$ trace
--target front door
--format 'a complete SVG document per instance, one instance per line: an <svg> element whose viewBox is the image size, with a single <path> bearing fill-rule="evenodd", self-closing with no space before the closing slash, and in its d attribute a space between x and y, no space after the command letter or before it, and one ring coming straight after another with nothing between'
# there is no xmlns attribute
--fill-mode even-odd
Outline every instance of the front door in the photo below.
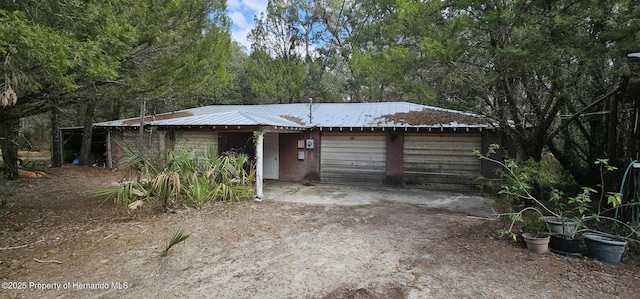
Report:
<svg viewBox="0 0 640 299"><path fill-rule="evenodd" d="M278 173L279 168L278 166L279 162L278 155L278 133L265 133L264 138L264 152L263 173L264 179L272 179L276 180L279 178Z"/></svg>

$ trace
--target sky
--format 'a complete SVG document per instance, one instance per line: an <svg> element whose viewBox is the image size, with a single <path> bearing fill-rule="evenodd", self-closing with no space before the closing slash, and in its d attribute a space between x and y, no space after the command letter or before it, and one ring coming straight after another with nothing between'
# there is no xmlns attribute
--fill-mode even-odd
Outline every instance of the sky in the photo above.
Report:
<svg viewBox="0 0 640 299"><path fill-rule="evenodd" d="M231 31L232 39L244 46L249 50L250 46L247 36L254 26L254 16L258 16L267 9L267 0L227 0L227 9L229 13L229 16L232 21Z"/></svg>

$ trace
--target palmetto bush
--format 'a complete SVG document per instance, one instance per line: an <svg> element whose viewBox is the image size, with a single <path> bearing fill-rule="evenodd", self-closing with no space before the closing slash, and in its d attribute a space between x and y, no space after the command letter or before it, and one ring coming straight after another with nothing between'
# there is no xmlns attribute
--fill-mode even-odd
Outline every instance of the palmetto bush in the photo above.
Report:
<svg viewBox="0 0 640 299"><path fill-rule="evenodd" d="M97 196L106 196L113 199L116 204L125 206L138 199L143 198L148 198L149 193L147 192L148 187L141 183L134 181L126 181L114 186L94 191L93 194Z"/></svg>
<svg viewBox="0 0 640 299"><path fill-rule="evenodd" d="M164 170L156 175L152 180L151 189L152 195L159 200L164 208L171 206L174 202L179 200L182 192L182 187L180 173L168 170Z"/></svg>
<svg viewBox="0 0 640 299"><path fill-rule="evenodd" d="M111 196L119 204L127 204L138 199L157 199L165 209L172 207L174 204L181 203L195 206L199 208L209 201L241 201L252 197L254 191L252 185L255 178L255 166L245 153L227 152L218 156L209 148L202 155L190 150L181 150L171 151L161 156L149 157L145 159L121 142L117 142L124 148L128 158L127 168L138 172L138 181L130 182L96 192L98 194Z"/></svg>
<svg viewBox="0 0 640 299"><path fill-rule="evenodd" d="M199 176L194 174L193 176L187 177L187 181L185 183L189 188L185 190L185 199L191 204L197 207L197 208L201 208L205 203L210 201L214 199L211 185L209 181L203 176Z"/></svg>

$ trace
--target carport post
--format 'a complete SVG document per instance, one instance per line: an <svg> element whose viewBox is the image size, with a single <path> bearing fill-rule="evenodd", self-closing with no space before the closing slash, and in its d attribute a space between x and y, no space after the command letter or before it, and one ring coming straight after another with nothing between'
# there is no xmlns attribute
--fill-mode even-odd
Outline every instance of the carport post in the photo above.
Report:
<svg viewBox="0 0 640 299"><path fill-rule="evenodd" d="M260 200L264 197L263 192L263 169L264 151L263 147L264 143L264 131L260 130L254 132L254 136L256 145L256 198Z"/></svg>

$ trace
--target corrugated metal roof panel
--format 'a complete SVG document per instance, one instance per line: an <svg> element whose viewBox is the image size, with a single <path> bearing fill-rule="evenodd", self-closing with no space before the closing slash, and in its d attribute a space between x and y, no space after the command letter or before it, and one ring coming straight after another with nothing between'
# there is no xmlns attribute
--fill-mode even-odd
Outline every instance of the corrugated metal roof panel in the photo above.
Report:
<svg viewBox="0 0 640 299"><path fill-rule="evenodd" d="M290 127L303 127L298 124L283 118L269 115L264 115L253 112L229 111L210 114L205 114L178 118L158 120L153 121L149 124L159 126L217 126L228 125L232 126L255 125Z"/></svg>
<svg viewBox="0 0 640 299"><path fill-rule="evenodd" d="M377 102L373 103L315 103L311 105L306 103L257 105L217 105L188 109L158 116L162 120L154 120L151 124L158 125L268 125L292 127L314 126L321 127L490 127L495 126L491 122L474 114L435 107L405 102ZM100 123L96 126L137 126L135 118ZM184 117L180 115L192 115Z"/></svg>

